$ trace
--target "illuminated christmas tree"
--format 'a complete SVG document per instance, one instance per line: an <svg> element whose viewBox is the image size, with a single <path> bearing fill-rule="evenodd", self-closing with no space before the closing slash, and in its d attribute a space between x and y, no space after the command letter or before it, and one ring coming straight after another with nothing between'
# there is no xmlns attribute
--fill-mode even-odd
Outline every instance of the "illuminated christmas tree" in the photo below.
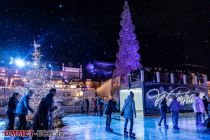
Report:
<svg viewBox="0 0 210 140"><path fill-rule="evenodd" d="M54 87L54 82L50 80L49 76L49 72L46 68L46 64L40 62L41 58L41 54L39 50L40 45L38 44L34 41L34 51L32 54L33 64L32 62L31 70L27 72L26 77L27 81L25 86L29 89L33 89L34 90L34 94L30 101L30 104L32 108L36 111L38 108L39 103L43 97L45 97L48 92L49 94L49 89L53 87ZM62 99L56 98L54 103L58 108L57 110L53 112L53 124L51 124L55 127L59 127L63 125L62 121L61 117L62 118L64 113L61 109L60 101L61 103L62 101ZM32 121L33 115L35 114L29 114L28 119L28 121Z"/></svg>
<svg viewBox="0 0 210 140"><path fill-rule="evenodd" d="M136 39L136 35L134 32L135 27L132 23L131 15L128 3L129 2L125 1L124 6L124 10L121 15L122 21L121 19L120 25L122 26L121 30L119 34L120 38L118 41L119 46L119 51L116 56L117 56L117 59L115 63L116 68L113 74L113 77L120 77L124 80L126 80L127 74L139 68L140 68L140 56L138 52L139 48L140 48L139 45L138 41Z"/></svg>

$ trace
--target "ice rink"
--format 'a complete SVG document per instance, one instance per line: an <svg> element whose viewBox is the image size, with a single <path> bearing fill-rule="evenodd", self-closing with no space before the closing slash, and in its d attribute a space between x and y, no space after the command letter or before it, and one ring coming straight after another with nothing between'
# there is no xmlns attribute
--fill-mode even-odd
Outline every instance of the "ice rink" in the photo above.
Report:
<svg viewBox="0 0 210 140"><path fill-rule="evenodd" d="M203 127L196 127L194 118L195 119L193 114L180 114L179 124L180 130L173 130L172 125L171 117L169 114L167 119L169 127L167 130L163 126L158 128L157 124L159 120L159 116L145 117L139 115L135 120L134 127L134 131L136 134L136 139L141 140L162 140L160 139L167 140L206 140L210 139L210 133L204 132ZM111 128L115 131L112 133L105 131L105 121L106 121L105 117L101 117L89 115L83 115L77 114L79 115L68 115L63 119L66 125L59 130L64 133L65 137L51 137L50 140L103 140L107 139L108 140L131 139L131 138L123 136L124 124L124 119L113 119L111 124ZM0 123L1 127L1 135L0 139L8 140L13 139L8 137L4 138L3 132L5 121L6 120L2 118ZM31 138L29 138L23 138L27 140Z"/></svg>

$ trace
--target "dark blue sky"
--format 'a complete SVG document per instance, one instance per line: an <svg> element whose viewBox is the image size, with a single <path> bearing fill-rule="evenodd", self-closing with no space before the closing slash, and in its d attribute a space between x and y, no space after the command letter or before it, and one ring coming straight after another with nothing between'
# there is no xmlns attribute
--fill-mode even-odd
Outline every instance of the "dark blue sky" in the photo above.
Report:
<svg viewBox="0 0 210 140"><path fill-rule="evenodd" d="M118 48L117 39L119 38L120 24L120 16L123 9L123 0L52 0L0 0L0 58L3 60L18 56L29 57L32 50L33 39L37 40L42 46L43 59L48 61L65 62L71 62L75 64L81 63L83 64L93 60L114 62ZM146 66L157 65L173 65L187 63L197 64L206 66L210 65L210 0L129 0L129 4L131 8L133 22L136 27L136 33L141 46L140 52L141 56L141 63Z"/></svg>

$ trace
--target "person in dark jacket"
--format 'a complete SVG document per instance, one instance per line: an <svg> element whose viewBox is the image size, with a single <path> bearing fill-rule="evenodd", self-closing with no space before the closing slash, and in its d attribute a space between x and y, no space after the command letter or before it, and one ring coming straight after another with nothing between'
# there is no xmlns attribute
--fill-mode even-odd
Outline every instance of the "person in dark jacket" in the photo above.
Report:
<svg viewBox="0 0 210 140"><path fill-rule="evenodd" d="M46 102L45 103L45 98L42 98L41 102L39 104L37 111L34 116L33 121L33 127L34 133L37 133L37 130L46 130L46 129L48 126L48 106ZM43 140L46 138L42 137L37 137L35 134L32 138L32 140L39 140L37 139L42 140L43 138Z"/></svg>
<svg viewBox="0 0 210 140"><path fill-rule="evenodd" d="M97 100L98 99L93 99L94 111L94 115L97 115L98 113Z"/></svg>
<svg viewBox="0 0 210 140"><path fill-rule="evenodd" d="M7 114L9 122L8 123L7 130L14 130L14 126L16 111L16 106L18 103L18 99L17 98L19 94L20 93L14 92L10 98L8 103L8 107Z"/></svg>
<svg viewBox="0 0 210 140"><path fill-rule="evenodd" d="M208 107L208 101L204 95L202 100L204 105L205 111L207 115L208 116L209 116ZM203 120L205 120L205 113L203 113Z"/></svg>
<svg viewBox="0 0 210 140"><path fill-rule="evenodd" d="M53 106L54 102L53 97L54 97L56 93L56 89L55 88L51 88L48 94L46 96L45 101L48 105L49 109L48 111L49 113L48 117L49 115L49 122L48 120L49 124L48 122L49 126L48 124L48 129L51 129L53 127L52 124L53 123L52 120L53 122L52 113L53 111L57 110L57 106Z"/></svg>
<svg viewBox="0 0 210 140"><path fill-rule="evenodd" d="M45 96L47 97L42 98L42 99L38 107L38 109L35 115L34 114L33 123L33 129L36 134L37 130L50 130L48 129L52 126L49 125L53 125L49 122L50 117L53 117L51 116L53 111L57 109L57 106L53 107L53 98L56 93L56 89L55 88L53 88L49 90L51 91ZM33 140L38 140L36 139L43 140L47 140L50 138L48 137L44 137L38 138L38 137L34 135L32 139Z"/></svg>
<svg viewBox="0 0 210 140"><path fill-rule="evenodd" d="M83 115L85 111L84 110L84 101L83 100L84 99L80 100L81 112Z"/></svg>
<svg viewBox="0 0 210 140"><path fill-rule="evenodd" d="M109 131L113 131L110 127L111 122L111 118L112 112L114 112L116 109L114 103L114 98L111 98L108 102L108 104L107 104L105 112L106 116L106 130Z"/></svg>
<svg viewBox="0 0 210 140"><path fill-rule="evenodd" d="M28 93L21 98L19 103L17 104L16 113L19 118L19 123L17 129L20 130L26 130L27 121L26 120L26 115L28 115L28 110L32 113L35 111L29 106L29 102L31 97L32 96L34 91L33 90L29 90Z"/></svg>
<svg viewBox="0 0 210 140"><path fill-rule="evenodd" d="M181 107L180 103L179 102L178 100L177 102L177 98L176 95L173 99L173 100L170 105L170 109L172 114L173 128L175 129L179 129L178 125L179 111Z"/></svg>
<svg viewBox="0 0 210 140"><path fill-rule="evenodd" d="M104 104L101 98L99 96L98 100L99 110L99 115L100 117L103 116L103 106Z"/></svg>
<svg viewBox="0 0 210 140"><path fill-rule="evenodd" d="M168 128L168 126L166 122L166 115L168 106L167 108L167 102L165 96L160 104L160 110L161 116L160 120L158 124L158 126L161 126L162 121L164 118L164 124L165 128Z"/></svg>
<svg viewBox="0 0 210 140"><path fill-rule="evenodd" d="M88 98L85 99L86 105L86 111L88 114L89 110L89 106L90 104Z"/></svg>

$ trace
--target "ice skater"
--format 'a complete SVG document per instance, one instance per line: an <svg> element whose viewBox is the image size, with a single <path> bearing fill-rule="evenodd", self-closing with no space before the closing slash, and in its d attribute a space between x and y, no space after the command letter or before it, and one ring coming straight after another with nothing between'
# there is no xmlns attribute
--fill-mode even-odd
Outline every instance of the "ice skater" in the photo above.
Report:
<svg viewBox="0 0 210 140"><path fill-rule="evenodd" d="M26 115L28 115L28 110L32 113L34 113L34 110L30 107L29 103L30 99L32 96L34 92L33 90L29 90L28 93L21 98L20 101L17 106L16 111L17 115L19 118L19 124L17 128L19 130L27 130L26 125L27 127Z"/></svg>
<svg viewBox="0 0 210 140"><path fill-rule="evenodd" d="M204 112L204 108L203 101L200 99L199 94L200 93L196 93L196 94L193 104L193 109L196 114L196 125L202 125L202 113Z"/></svg>
<svg viewBox="0 0 210 140"><path fill-rule="evenodd" d="M203 112L203 120L205 120L205 113L206 111L207 117L208 118L209 117L208 106L209 103L206 97L204 95L202 100L204 105L205 110L204 114Z"/></svg>
<svg viewBox="0 0 210 140"><path fill-rule="evenodd" d="M210 130L210 117L207 117L209 118L204 121L204 125L206 128L206 130L209 134Z"/></svg>
<svg viewBox="0 0 210 140"><path fill-rule="evenodd" d="M97 101L99 108L99 115L100 117L103 116L103 107L104 103L102 99L99 97L98 99L98 103Z"/></svg>
<svg viewBox="0 0 210 140"><path fill-rule="evenodd" d="M111 98L108 102L108 103L105 110L106 118L106 129L104 129L111 132L114 130L110 128L111 122L112 117L111 119L111 117L112 113L116 111L116 108L114 104L114 98Z"/></svg>
<svg viewBox="0 0 210 140"><path fill-rule="evenodd" d="M98 112L97 99L93 99L94 112L94 115L97 115L98 113Z"/></svg>
<svg viewBox="0 0 210 140"><path fill-rule="evenodd" d="M165 96L160 104L160 112L161 116L160 120L158 124L158 126L161 126L162 120L164 120L164 124L165 128L169 128L168 127L166 120L166 118L167 108L168 110L166 98Z"/></svg>
<svg viewBox="0 0 210 140"><path fill-rule="evenodd" d="M81 108L81 112L83 115L85 111L84 110L84 100L82 98L80 101Z"/></svg>
<svg viewBox="0 0 210 140"><path fill-rule="evenodd" d="M171 103L169 108L170 108L172 115L173 128L175 129L179 129L178 125L179 111L181 107L180 103L179 102L178 100L177 102L177 97L174 97L172 102Z"/></svg>
<svg viewBox="0 0 210 140"><path fill-rule="evenodd" d="M88 98L85 99L86 107L86 111L88 115L89 112L89 106L90 104Z"/></svg>
<svg viewBox="0 0 210 140"><path fill-rule="evenodd" d="M136 111L135 107L134 94L131 90L130 92L130 96L129 94L124 103L124 105L122 111L123 113L124 111L123 115L125 119L124 130L124 135L128 135L127 126L129 119L130 121L130 127L129 134L131 137L135 137L135 133L133 133L133 129L134 117L136 118Z"/></svg>
<svg viewBox="0 0 210 140"><path fill-rule="evenodd" d="M17 96L18 98L19 93L15 92L14 92L10 98L8 104L8 110L7 111L8 121L9 119L8 123L7 130L14 130L14 126L16 111L16 106L18 102Z"/></svg>
<svg viewBox="0 0 210 140"><path fill-rule="evenodd" d="M52 122L50 122L52 119L52 112L56 110L57 110L57 106L53 106L53 101L54 103L53 97L54 97L56 93L56 89L55 88L51 88L49 93L43 98L42 99L39 105L35 115L34 114L33 123L33 129L36 134L37 130L48 130L52 129ZM49 137L37 137L35 134L32 138L32 140L49 140Z"/></svg>

